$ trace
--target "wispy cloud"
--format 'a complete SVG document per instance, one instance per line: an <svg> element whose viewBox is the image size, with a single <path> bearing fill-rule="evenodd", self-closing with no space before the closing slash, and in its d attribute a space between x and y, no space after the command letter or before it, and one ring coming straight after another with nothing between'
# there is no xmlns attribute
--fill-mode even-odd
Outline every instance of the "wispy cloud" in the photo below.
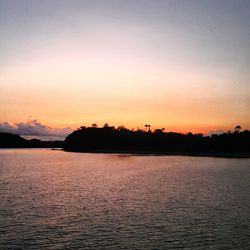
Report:
<svg viewBox="0 0 250 250"><path fill-rule="evenodd" d="M1 123L0 124L0 132L5 132L17 134L23 136L35 136L41 137L46 136L62 138L66 137L67 135L73 131L72 129L68 127L64 128L53 128L45 125L36 120L31 120L31 121L16 123L12 125L7 122Z"/></svg>

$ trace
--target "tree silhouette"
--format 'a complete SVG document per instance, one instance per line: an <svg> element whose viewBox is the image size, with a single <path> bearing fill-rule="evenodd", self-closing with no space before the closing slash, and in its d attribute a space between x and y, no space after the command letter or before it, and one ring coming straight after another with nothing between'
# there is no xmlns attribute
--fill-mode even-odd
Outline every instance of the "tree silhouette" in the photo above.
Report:
<svg viewBox="0 0 250 250"><path fill-rule="evenodd" d="M177 153L205 155L216 155L233 154L237 155L246 154L250 154L250 131L246 130L241 132L241 126L239 125L235 127L235 132L233 133L214 134L210 136L204 136L201 134L196 134L190 133L184 134L173 132L163 132L163 129L156 129L153 134L151 132L149 124L145 124L146 131L138 129L136 130L130 130L123 126L116 127L106 124L101 128L92 129L94 127L82 127L68 135L64 142L63 149L67 151L92 152L107 152L142 153Z"/></svg>
<svg viewBox="0 0 250 250"><path fill-rule="evenodd" d="M121 125L117 127L118 132L119 131L123 131L128 130L124 125Z"/></svg>
<svg viewBox="0 0 250 250"><path fill-rule="evenodd" d="M240 132L240 130L243 128L239 125L238 125L235 127L235 131Z"/></svg>
<svg viewBox="0 0 250 250"><path fill-rule="evenodd" d="M108 123L105 123L103 127L104 128L108 128L109 127Z"/></svg>
<svg viewBox="0 0 250 250"><path fill-rule="evenodd" d="M156 129L155 128L154 133L163 134L164 133L163 129Z"/></svg>
<svg viewBox="0 0 250 250"><path fill-rule="evenodd" d="M145 128L147 132L150 132L151 130L150 131L151 125L147 124L145 124Z"/></svg>

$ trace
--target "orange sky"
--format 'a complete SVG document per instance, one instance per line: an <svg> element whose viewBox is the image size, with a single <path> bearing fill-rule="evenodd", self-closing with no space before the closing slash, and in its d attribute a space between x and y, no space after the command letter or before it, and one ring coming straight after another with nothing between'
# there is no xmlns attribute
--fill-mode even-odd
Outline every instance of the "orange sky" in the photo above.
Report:
<svg viewBox="0 0 250 250"><path fill-rule="evenodd" d="M163 127L167 130L183 132L201 132L206 133L212 130L232 130L238 123L245 129L250 129L250 68L248 55L250 50L245 33L247 25L246 20L230 19L234 9L227 6L220 6L227 23L218 16L211 20L215 10L220 13L212 4L209 8L201 5L194 6L191 0L188 11L181 10L176 4L169 6L163 1L142 5L136 4L135 9L132 1L128 1L125 10L122 2L113 5L113 1L107 1L107 7L94 0L89 10L85 5L76 9L73 3L69 6L65 3L58 7L48 1L48 6L39 6L38 1L30 6L14 5L15 1L11 4L3 4L1 14L3 20L0 31L3 38L1 49L2 59L0 63L0 121L12 123L34 119L52 127L75 127L96 123L101 126L106 122L115 126L124 125L130 128L143 128L144 124L151 124L154 128ZM197 22L191 19L191 15L196 15ZM85 4L77 1L81 5Z"/></svg>

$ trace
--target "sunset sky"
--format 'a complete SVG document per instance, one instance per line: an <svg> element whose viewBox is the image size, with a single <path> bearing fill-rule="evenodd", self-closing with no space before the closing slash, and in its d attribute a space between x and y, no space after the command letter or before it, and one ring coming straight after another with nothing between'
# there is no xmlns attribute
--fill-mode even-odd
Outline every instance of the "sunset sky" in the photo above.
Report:
<svg viewBox="0 0 250 250"><path fill-rule="evenodd" d="M94 0L0 0L0 124L7 122L12 125L16 123L36 123L53 128L75 127L97 123L100 127L106 122L115 126L124 125L130 128L143 128L146 123L151 124L153 128L163 127L168 131L189 132L204 132L233 129L238 123L245 129L250 129L250 0L244 0Z"/></svg>

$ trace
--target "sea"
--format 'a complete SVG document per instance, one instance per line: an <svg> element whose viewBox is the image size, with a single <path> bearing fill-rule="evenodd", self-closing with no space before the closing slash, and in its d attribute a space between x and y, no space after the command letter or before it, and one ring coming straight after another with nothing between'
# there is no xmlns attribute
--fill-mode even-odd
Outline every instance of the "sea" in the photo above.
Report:
<svg viewBox="0 0 250 250"><path fill-rule="evenodd" d="M136 155L118 154L74 153L48 149L0 149L0 249L111 249L156 249L250 249L250 159L217 158L209 157Z"/></svg>

